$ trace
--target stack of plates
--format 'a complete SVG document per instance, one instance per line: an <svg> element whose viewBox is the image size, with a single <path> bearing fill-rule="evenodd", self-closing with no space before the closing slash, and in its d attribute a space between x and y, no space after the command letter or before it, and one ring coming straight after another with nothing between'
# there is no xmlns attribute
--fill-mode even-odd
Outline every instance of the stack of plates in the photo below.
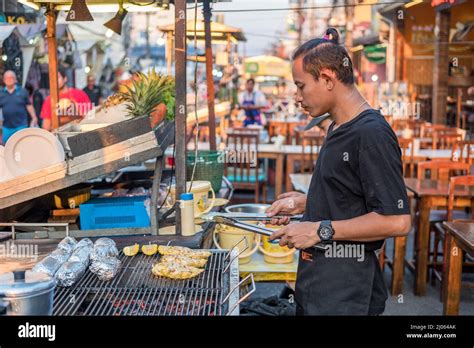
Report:
<svg viewBox="0 0 474 348"><path fill-rule="evenodd" d="M62 162L66 159L63 147L57 137L45 130L38 128L27 128L17 132L10 137L5 146L3 155L6 166L13 177L24 175Z"/></svg>

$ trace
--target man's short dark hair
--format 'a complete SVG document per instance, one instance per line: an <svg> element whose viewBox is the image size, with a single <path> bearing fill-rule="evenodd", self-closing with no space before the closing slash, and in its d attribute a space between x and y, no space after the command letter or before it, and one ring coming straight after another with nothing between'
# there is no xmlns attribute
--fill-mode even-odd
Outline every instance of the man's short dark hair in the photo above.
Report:
<svg viewBox="0 0 474 348"><path fill-rule="evenodd" d="M255 80L252 78L248 78L250 79L247 79L246 83L251 82L255 85Z"/></svg>
<svg viewBox="0 0 474 348"><path fill-rule="evenodd" d="M321 69L328 69L335 72L337 79L347 85L351 85L355 82L353 70L352 66L352 62L345 48L339 44L339 34L337 30L333 28L328 28L324 37L310 40L298 47L294 53L293 52L292 61L303 55L303 67L304 71L311 74L318 81Z"/></svg>

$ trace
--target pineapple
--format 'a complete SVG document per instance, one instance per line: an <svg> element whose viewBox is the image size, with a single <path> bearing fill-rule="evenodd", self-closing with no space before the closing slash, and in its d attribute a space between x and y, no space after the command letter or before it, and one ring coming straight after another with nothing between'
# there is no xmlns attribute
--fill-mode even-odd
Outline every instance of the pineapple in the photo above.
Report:
<svg viewBox="0 0 474 348"><path fill-rule="evenodd" d="M134 76L131 86L125 86L127 91L119 94L124 101L129 114L134 117L142 116L160 117L157 123L152 120L152 126L156 126L162 120L164 111L166 114L166 119L170 120L174 120L175 96L175 87L174 78L170 76L166 76L158 73L153 69L146 74L139 72ZM156 114L161 114L161 117Z"/></svg>

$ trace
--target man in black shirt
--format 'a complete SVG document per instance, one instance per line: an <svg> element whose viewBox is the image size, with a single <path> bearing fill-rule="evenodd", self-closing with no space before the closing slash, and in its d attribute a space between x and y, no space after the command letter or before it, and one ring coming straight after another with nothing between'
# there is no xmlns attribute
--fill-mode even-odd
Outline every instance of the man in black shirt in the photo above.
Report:
<svg viewBox="0 0 474 348"><path fill-rule="evenodd" d="M351 61L344 48L338 44L338 32L329 28L324 38L311 40L297 49L293 57L293 76L297 89L297 100L314 117L328 113L334 118L319 155L307 196L292 192L284 194L266 212L270 216L280 213L294 214L304 212L302 222L287 225L273 234L271 239L280 239L279 245L300 249L295 298L299 315L380 315L384 310L387 293L375 251L380 248L387 237L406 235L411 227L407 194L402 175L401 153L396 136L381 114L370 107L355 87ZM290 219L273 219L272 223L287 224ZM313 248L317 244L325 249Z"/></svg>
<svg viewBox="0 0 474 348"><path fill-rule="evenodd" d="M102 92L100 86L96 85L95 84L95 78L92 74L87 77L87 85L83 90L88 96L91 102L94 106L100 105L102 102Z"/></svg>

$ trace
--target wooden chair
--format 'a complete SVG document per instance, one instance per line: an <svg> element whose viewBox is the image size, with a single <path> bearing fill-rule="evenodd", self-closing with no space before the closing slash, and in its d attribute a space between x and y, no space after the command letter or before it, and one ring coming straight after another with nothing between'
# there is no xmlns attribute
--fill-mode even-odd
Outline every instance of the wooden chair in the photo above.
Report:
<svg viewBox="0 0 474 348"><path fill-rule="evenodd" d="M227 151L224 174L233 185L235 189L251 190L255 190L255 202L260 203L260 189L262 190L263 198L263 202L266 202L267 198L266 176L264 171L259 166L258 157L259 129L240 128L228 130L226 139Z"/></svg>
<svg viewBox="0 0 474 348"><path fill-rule="evenodd" d="M417 138L421 137L421 129L426 123L426 121L417 119L410 119L412 120L408 120L408 127L413 130L413 137L417 137Z"/></svg>
<svg viewBox="0 0 474 348"><path fill-rule="evenodd" d="M460 175L465 175L469 173L470 168L469 164L457 162L441 160L436 161L426 161L418 163L418 168L417 179L425 179L429 170L429 175L428 179L434 180L449 181L451 176Z"/></svg>
<svg viewBox="0 0 474 348"><path fill-rule="evenodd" d="M436 224L433 259L432 278L432 284L438 279L442 284L441 295L441 300L446 294L446 282L443 278L443 275L446 268L446 260L449 246L448 241L445 237L446 232L444 227L441 222ZM446 221L461 221L458 219L454 219L455 188L458 186L464 186L468 189L474 186L474 175L467 175L465 176L456 176L450 178L448 193L449 191L447 210L447 216ZM441 271L438 268L438 264L437 264L439 244L443 240L443 253L442 255L443 259ZM471 197L471 217L465 220L469 221L474 221L474 197ZM474 262L465 262L464 264L471 267L474 266Z"/></svg>
<svg viewBox="0 0 474 348"><path fill-rule="evenodd" d="M275 120L269 120L268 123L268 132L270 137L276 136L277 135L281 135L285 136L285 139L288 140L287 137L288 136L287 131L288 122L281 120L283 121Z"/></svg>
<svg viewBox="0 0 474 348"><path fill-rule="evenodd" d="M414 177L414 168L415 164L414 157L414 138L398 138L399 145L401 149L402 153L403 173L404 177Z"/></svg>
<svg viewBox="0 0 474 348"><path fill-rule="evenodd" d="M457 162L467 163L471 165L473 164L474 160L471 156L471 152L474 153L474 140L469 140L471 141L459 141L454 144L452 148L451 159L452 161Z"/></svg>
<svg viewBox="0 0 474 348"><path fill-rule="evenodd" d="M469 164L457 162L440 160L438 161L430 161L418 163L417 174L417 178L421 180L427 178L428 171L429 173L428 179L448 182L452 176L463 175L469 174L470 166ZM428 254L433 256L431 264L435 265L437 261L437 250L439 242L436 236L436 224L446 220L447 216L447 212L446 207L435 207L430 211L430 241L428 245L431 245L432 236L431 235L434 234L434 247ZM465 215L463 211L456 211L456 219L464 219ZM433 284L434 282L433 276L431 280Z"/></svg>
<svg viewBox="0 0 474 348"><path fill-rule="evenodd" d="M320 131L315 131L311 130L309 131L298 131L296 138L298 141L297 145L301 145L302 149L301 162L300 160L299 173L312 173L319 154L320 147L322 146L324 141L324 137Z"/></svg>
<svg viewBox="0 0 474 348"><path fill-rule="evenodd" d="M432 149L452 149L455 143L456 143L463 140L461 134L449 132L439 131L437 131L433 133Z"/></svg>

